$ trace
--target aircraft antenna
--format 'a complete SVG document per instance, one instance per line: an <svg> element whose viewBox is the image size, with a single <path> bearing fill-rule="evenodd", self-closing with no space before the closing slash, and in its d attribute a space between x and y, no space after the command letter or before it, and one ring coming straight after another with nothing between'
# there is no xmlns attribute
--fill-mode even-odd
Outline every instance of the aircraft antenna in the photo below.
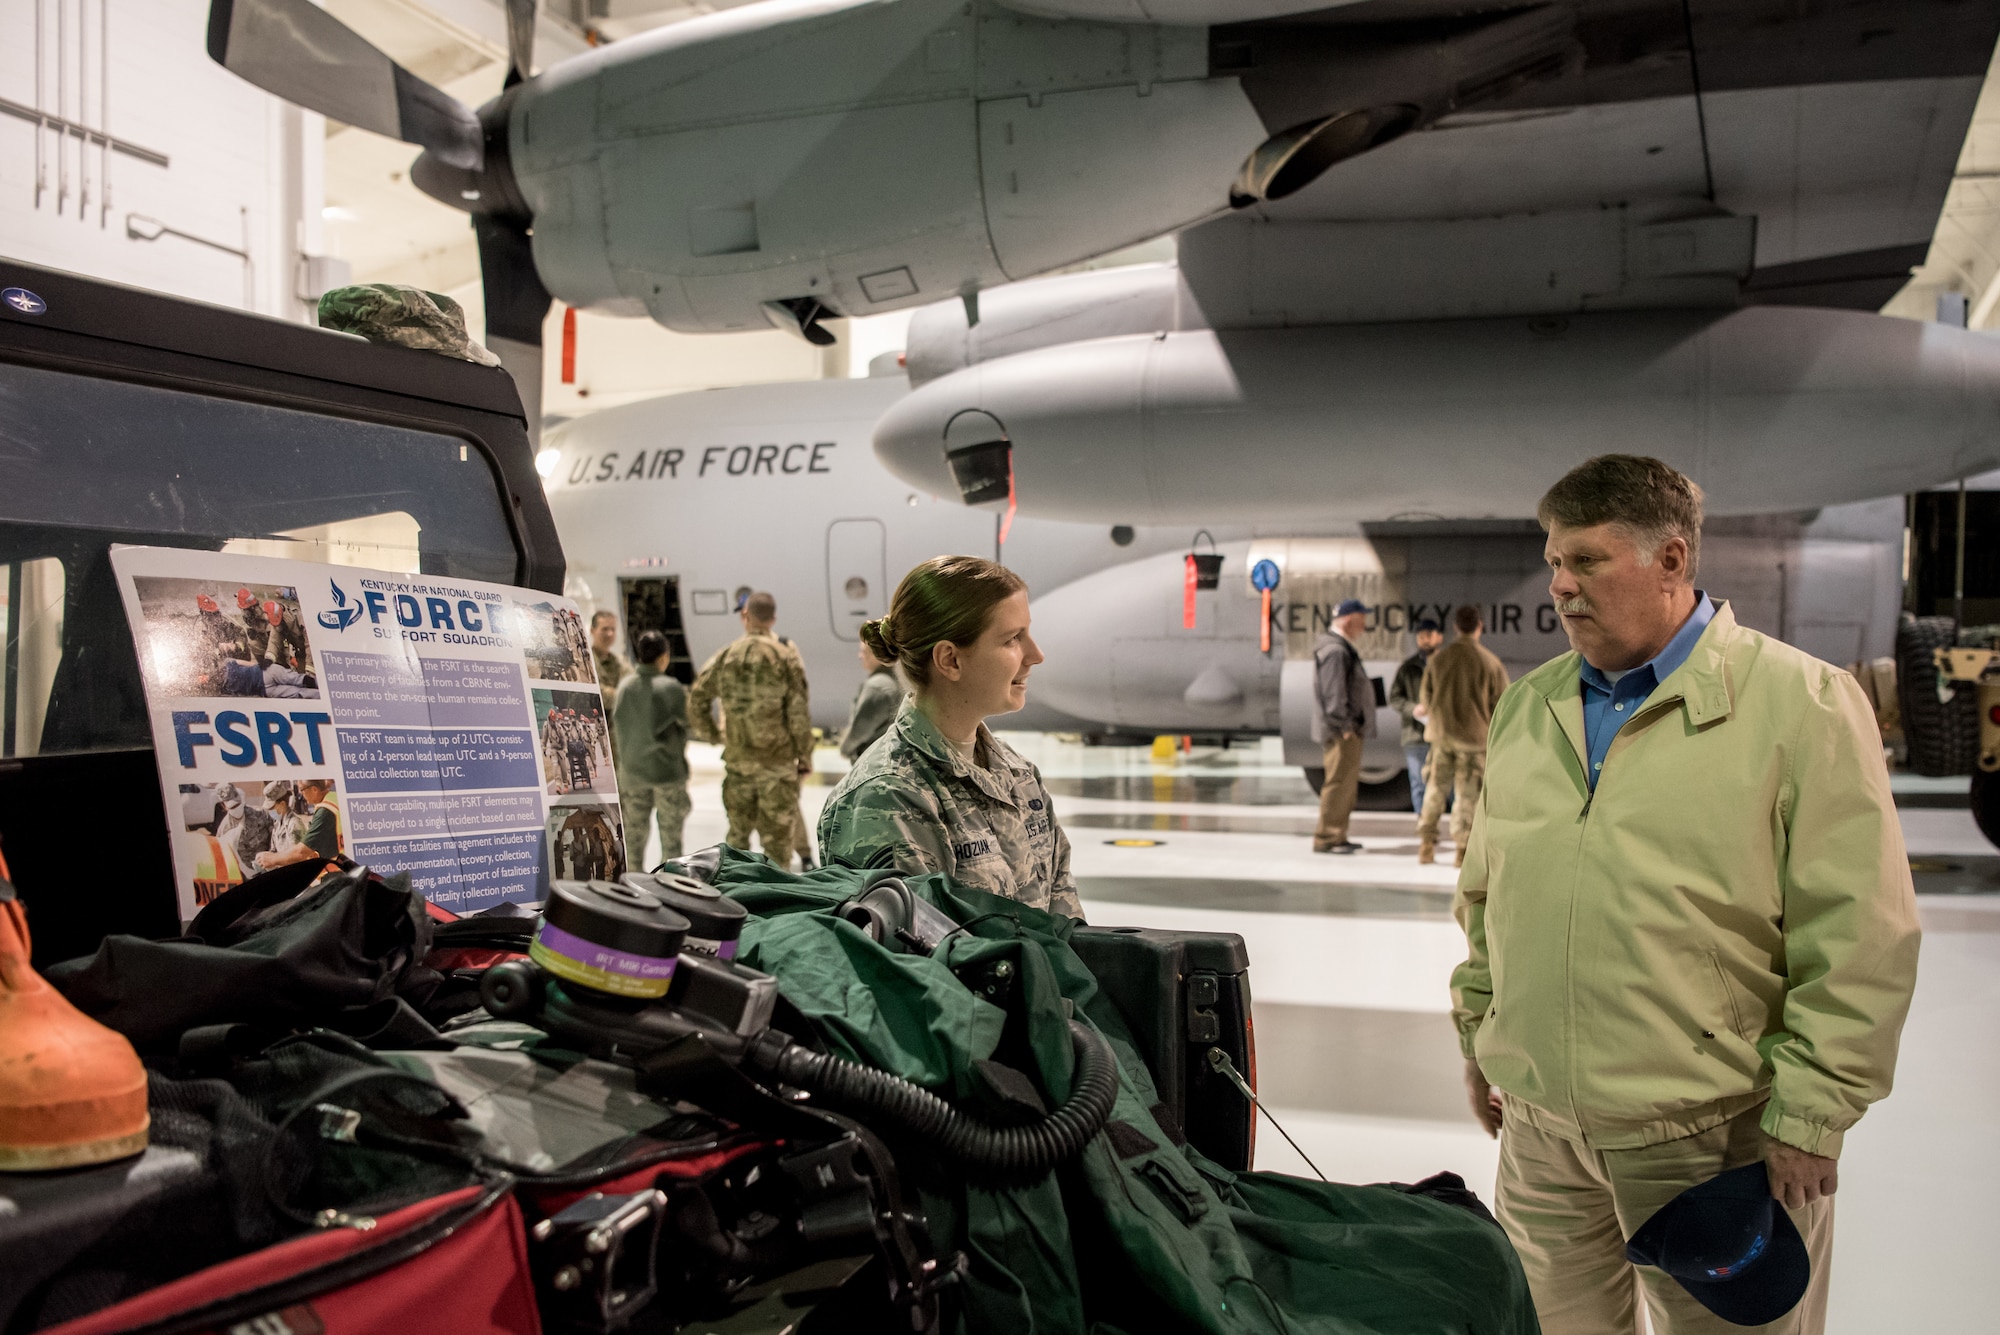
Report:
<svg viewBox="0 0 2000 1335"><path fill-rule="evenodd" d="M1690 0L1681 0L1685 34L1687 43L1692 90L1696 109L1706 188L1706 198L1712 203L1717 200L1706 124L1704 103L1699 71Z"/></svg>

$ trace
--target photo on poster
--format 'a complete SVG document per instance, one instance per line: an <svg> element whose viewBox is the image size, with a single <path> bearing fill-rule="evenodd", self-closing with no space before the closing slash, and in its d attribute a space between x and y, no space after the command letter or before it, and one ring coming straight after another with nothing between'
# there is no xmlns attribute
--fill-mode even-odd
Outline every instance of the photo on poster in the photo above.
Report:
<svg viewBox="0 0 2000 1335"><path fill-rule="evenodd" d="M321 692L296 588L288 585L240 583L224 580L139 576L133 579L144 623L146 644L142 660L150 689L160 697L232 697L318 699Z"/></svg>
<svg viewBox="0 0 2000 1335"><path fill-rule="evenodd" d="M561 606L549 601L531 603L516 601L512 605L515 628L531 677L542 680L595 684L598 679L581 617L574 608Z"/></svg>
<svg viewBox="0 0 2000 1335"><path fill-rule="evenodd" d="M601 693L595 689L584 691L561 691L536 688L532 693L539 738L547 780L547 791L552 797L579 792L614 793L616 784L611 760L609 730Z"/></svg>
<svg viewBox="0 0 2000 1335"><path fill-rule="evenodd" d="M188 869L192 900L198 908L253 875L314 856L329 857L346 851L337 782L329 776L299 779L244 779L213 783L179 783L181 830L176 833Z"/></svg>
<svg viewBox="0 0 2000 1335"><path fill-rule="evenodd" d="M617 881L627 870L618 803L586 800L577 803L552 805L548 814L546 828L551 874L556 879Z"/></svg>

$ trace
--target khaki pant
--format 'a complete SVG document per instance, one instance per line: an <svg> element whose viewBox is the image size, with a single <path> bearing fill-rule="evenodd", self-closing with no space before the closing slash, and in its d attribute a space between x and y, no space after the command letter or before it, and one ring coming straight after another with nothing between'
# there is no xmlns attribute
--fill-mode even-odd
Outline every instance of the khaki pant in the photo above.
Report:
<svg viewBox="0 0 2000 1335"><path fill-rule="evenodd" d="M1341 738L1328 740L1323 746L1324 779L1320 794L1319 816L1313 839L1314 850L1324 850L1347 841L1349 824L1358 794L1360 768L1364 742L1358 734L1350 734Z"/></svg>
<svg viewBox="0 0 2000 1335"><path fill-rule="evenodd" d="M691 808L688 784L683 782L653 785L621 783L620 798L629 862L635 869L641 867L650 833L649 827L657 815L661 859L675 858L681 854L683 829Z"/></svg>
<svg viewBox="0 0 2000 1335"><path fill-rule="evenodd" d="M739 849L748 849L752 830L758 835L763 853L779 868L789 870L800 807L800 777L795 769L773 770L728 768L725 773L721 794L728 821L727 843Z"/></svg>
<svg viewBox="0 0 2000 1335"><path fill-rule="evenodd" d="M1483 784L1485 750L1461 749L1441 740L1432 744L1425 775L1425 796L1418 824L1420 841L1435 842L1447 799L1455 794L1451 827L1453 841L1462 849L1470 835L1474 812Z"/></svg>
<svg viewBox="0 0 2000 1335"><path fill-rule="evenodd" d="M1790 1214L1807 1246L1813 1278L1802 1301L1786 1317L1762 1327L1738 1327L1709 1312L1662 1270L1631 1265L1624 1257L1625 1242L1660 1208L1689 1186L1761 1158L1760 1105L1707 1132L1638 1149L1598 1151L1533 1127L1520 1116L1507 1117L1502 1130L1496 1191L1498 1216L1520 1256L1545 1335L1630 1335L1638 1329L1638 1297L1643 1292L1653 1335L1727 1335L1752 1330L1778 1335L1820 1335L1824 1328L1833 1228L1833 1202L1826 1197Z"/></svg>

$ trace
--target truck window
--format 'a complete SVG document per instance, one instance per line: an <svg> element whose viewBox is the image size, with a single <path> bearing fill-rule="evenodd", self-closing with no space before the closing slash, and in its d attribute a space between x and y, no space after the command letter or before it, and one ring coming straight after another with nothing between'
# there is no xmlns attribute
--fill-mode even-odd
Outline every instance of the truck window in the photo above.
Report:
<svg viewBox="0 0 2000 1335"><path fill-rule="evenodd" d="M61 658L65 581L64 568L58 559L14 561L0 567L0 597L5 597L5 690L0 709L0 756L38 755L53 677Z"/></svg>
<svg viewBox="0 0 2000 1335"><path fill-rule="evenodd" d="M411 574L422 573L421 525L408 512L396 511L366 517L304 527L262 538L236 538L222 544L225 552L300 560L309 560Z"/></svg>
<svg viewBox="0 0 2000 1335"><path fill-rule="evenodd" d="M0 362L0 561L7 600L0 756L42 755L150 745L143 689L107 553L114 543L229 550L512 583L520 560L499 481L479 448L456 436Z"/></svg>

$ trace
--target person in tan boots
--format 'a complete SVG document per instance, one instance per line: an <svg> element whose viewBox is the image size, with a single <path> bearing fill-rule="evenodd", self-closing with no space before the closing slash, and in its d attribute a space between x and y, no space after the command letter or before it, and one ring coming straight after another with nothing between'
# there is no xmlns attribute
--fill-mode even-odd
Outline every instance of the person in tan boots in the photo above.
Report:
<svg viewBox="0 0 2000 1335"><path fill-rule="evenodd" d="M1455 791L1452 832L1456 848L1455 864L1462 866L1483 782L1488 730L1494 708L1510 681L1499 659L1479 643L1484 623L1478 606L1461 605L1452 616L1458 639L1433 655L1423 674L1415 715L1424 721L1431 750L1426 766L1425 796L1418 824L1420 864L1434 863L1439 828L1447 798Z"/></svg>

